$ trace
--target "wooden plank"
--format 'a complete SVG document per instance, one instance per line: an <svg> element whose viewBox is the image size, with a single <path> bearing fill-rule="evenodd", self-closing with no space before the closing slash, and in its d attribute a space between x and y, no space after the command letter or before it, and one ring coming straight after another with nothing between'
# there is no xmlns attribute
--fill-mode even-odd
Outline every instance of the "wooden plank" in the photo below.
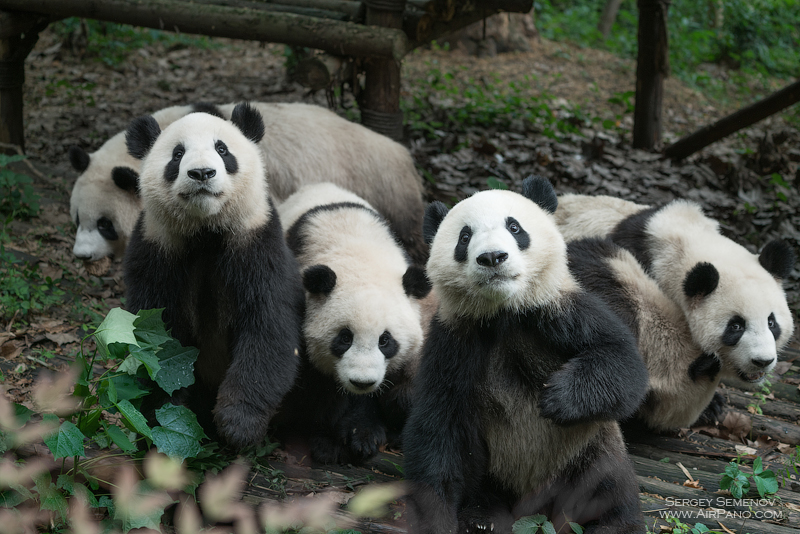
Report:
<svg viewBox="0 0 800 534"><path fill-rule="evenodd" d="M399 61L409 50L406 35L399 29L373 27L294 14L269 12L252 9L200 4L176 0L105 0L101 2L68 0L0 0L0 8L30 12L62 17L76 16L165 30L241 39L258 40L315 48L342 55L389 58Z"/></svg>
<svg viewBox="0 0 800 534"><path fill-rule="evenodd" d="M800 421L800 407L795 403L777 399L773 400L769 399L760 405L762 412L765 416L778 417L795 423ZM750 392L744 392L729 388L717 390L726 398L729 405L746 410L749 405L758 403L758 399Z"/></svg>

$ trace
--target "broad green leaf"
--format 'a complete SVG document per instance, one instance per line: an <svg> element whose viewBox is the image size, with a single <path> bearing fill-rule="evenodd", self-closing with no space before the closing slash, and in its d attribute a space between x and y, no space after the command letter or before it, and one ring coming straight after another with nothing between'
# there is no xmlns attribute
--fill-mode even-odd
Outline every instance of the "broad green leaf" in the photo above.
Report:
<svg viewBox="0 0 800 534"><path fill-rule="evenodd" d="M546 521L546 517L543 515L537 515L533 516L528 516L522 517L513 524L512 529L513 534L535 534L540 528L542 524Z"/></svg>
<svg viewBox="0 0 800 534"><path fill-rule="evenodd" d="M724 490L728 490L730 487L733 480L730 476L726 474L727 475L723 476L720 482L720 489Z"/></svg>
<svg viewBox="0 0 800 534"><path fill-rule="evenodd" d="M85 436L91 436L95 434L100 425L100 420L102 413L102 408L97 408L86 413L80 420L78 428Z"/></svg>
<svg viewBox="0 0 800 534"><path fill-rule="evenodd" d="M753 466L753 474L755 475L759 475L763 470L763 464L762 459L761 457L757 457L754 461Z"/></svg>
<svg viewBox="0 0 800 534"><path fill-rule="evenodd" d="M171 340L166 343L158 354L162 371L158 375L155 380L160 387L170 395L176 390L193 384L195 380L194 373L194 364L200 351L193 347L182 347L178 341Z"/></svg>
<svg viewBox="0 0 800 534"><path fill-rule="evenodd" d="M132 347L130 353L131 357L135 358L141 362L145 367L151 379L155 380L161 368L158 357L153 350L136 347Z"/></svg>
<svg viewBox="0 0 800 534"><path fill-rule="evenodd" d="M113 308L109 312L94 334L98 349L102 358L106 358L119 355L119 347L112 350L109 346L116 343L127 345L133 345L138 346L139 344L134 335L134 323L136 316L120 308Z"/></svg>
<svg viewBox="0 0 800 534"><path fill-rule="evenodd" d="M576 523L572 522L569 523L571 529L574 534L583 534L584 532L584 528L580 525Z"/></svg>
<svg viewBox="0 0 800 534"><path fill-rule="evenodd" d="M153 428L152 435L153 443L158 447L159 451L172 457L183 459L196 456L201 450L200 440L207 437L198 423L195 414L185 407L168 404L156 411L156 418L162 426Z"/></svg>
<svg viewBox="0 0 800 534"><path fill-rule="evenodd" d="M118 368L119 371L131 375L135 376L139 368L142 364L141 360L130 354L123 361Z"/></svg>
<svg viewBox="0 0 800 534"><path fill-rule="evenodd" d="M149 504L146 508L150 509L148 513L137 515L132 514L123 504L118 504L114 511L114 518L122 522L122 532L128 532L134 529L145 528L161 532L161 517L163 516L166 506L170 505L175 501L167 500L163 504L153 507ZM137 499L148 499L147 494L141 497L137 496ZM127 505L132 503L123 503Z"/></svg>
<svg viewBox="0 0 800 534"><path fill-rule="evenodd" d="M142 415L140 411L133 406L128 400L122 400L114 404L123 416L126 423L134 430L140 434L152 440L153 438L151 430L147 424L146 418Z"/></svg>
<svg viewBox="0 0 800 534"><path fill-rule="evenodd" d="M14 416L17 423L20 427L24 425L30 419L34 412L28 408L18 403L14 403Z"/></svg>
<svg viewBox="0 0 800 534"><path fill-rule="evenodd" d="M61 522L66 521L69 508L67 500L53 483L49 472L45 472L33 477L36 489L39 494L40 509L54 511L59 517Z"/></svg>
<svg viewBox="0 0 800 534"><path fill-rule="evenodd" d="M556 531L553 525L550 521L545 521L542 525L542 531L546 534L556 534Z"/></svg>
<svg viewBox="0 0 800 534"><path fill-rule="evenodd" d="M760 494L763 498L767 494L775 494L778 490L778 482L775 473L770 470L762 471L762 474L754 477ZM763 487L764 493L761 490Z"/></svg>
<svg viewBox="0 0 800 534"><path fill-rule="evenodd" d="M101 381L99 389L100 401L101 406L108 407L121 400L132 400L143 397L150 392L146 389L142 389L141 382L134 377L127 374L117 374L106 378Z"/></svg>
<svg viewBox="0 0 800 534"><path fill-rule="evenodd" d="M136 445L132 443L128 437L118 426L112 424L106 425L106 431L110 439L122 450L127 453L132 452L136 450Z"/></svg>
<svg viewBox="0 0 800 534"><path fill-rule="evenodd" d="M141 310L137 313L137 317L133 324L135 328L134 334L138 340L154 347L159 347L164 343L172 339L165 327L162 317L163 308L158 309Z"/></svg>
<svg viewBox="0 0 800 534"><path fill-rule="evenodd" d="M44 439L45 443L53 454L55 458L59 458L77 456L85 456L84 444L85 436L74 424L68 421L64 421L57 432Z"/></svg>

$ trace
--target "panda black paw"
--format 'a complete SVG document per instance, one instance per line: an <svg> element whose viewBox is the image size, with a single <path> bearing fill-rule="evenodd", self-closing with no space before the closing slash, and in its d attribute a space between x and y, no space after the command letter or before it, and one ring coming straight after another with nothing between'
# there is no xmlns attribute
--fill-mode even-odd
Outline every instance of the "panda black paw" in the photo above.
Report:
<svg viewBox="0 0 800 534"><path fill-rule="evenodd" d="M542 416L553 421L558 424L566 425L580 422L590 418L594 415L589 409L582 408L586 403L584 396L576 385L572 371L574 366L573 362L568 362L558 371L554 373L549 377L545 386L540 395L539 406Z"/></svg>
<svg viewBox="0 0 800 534"><path fill-rule="evenodd" d="M714 426L723 421L726 412L727 404L726 400L719 392L715 392L710 402L693 425L710 425Z"/></svg>
<svg viewBox="0 0 800 534"><path fill-rule="evenodd" d="M458 521L458 533L481 534L504 534L512 532L513 518L510 513L491 513L482 508L472 507L468 507L459 512Z"/></svg>
<svg viewBox="0 0 800 534"><path fill-rule="evenodd" d="M347 434L346 440L353 463L363 461L373 456L379 452L380 447L385 445L387 440L385 428L381 425L367 426L368 427L350 425L352 427L344 430Z"/></svg>
<svg viewBox="0 0 800 534"><path fill-rule="evenodd" d="M219 401L214 410L214 423L219 433L227 444L235 450L239 451L247 447L258 446L267 434L268 426L272 413L265 413L246 403L226 403Z"/></svg>
<svg viewBox="0 0 800 534"><path fill-rule="evenodd" d="M310 439L311 455L315 461L324 464L329 464L340 463L342 460L342 447L333 440L326 436L315 436Z"/></svg>

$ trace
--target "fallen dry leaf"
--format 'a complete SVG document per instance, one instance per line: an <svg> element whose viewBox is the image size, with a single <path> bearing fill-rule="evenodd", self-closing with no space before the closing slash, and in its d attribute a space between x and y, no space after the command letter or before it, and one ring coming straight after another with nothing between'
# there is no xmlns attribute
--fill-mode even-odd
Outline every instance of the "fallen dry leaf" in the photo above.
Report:
<svg viewBox="0 0 800 534"><path fill-rule="evenodd" d="M720 426L722 430L721 435L729 439L733 438L740 441L744 439L750 432L752 428L752 422L750 417L742 413L731 410L729 410Z"/></svg>
<svg viewBox="0 0 800 534"><path fill-rule="evenodd" d="M0 345L0 356L8 360L14 359L22 352L23 348L20 343L20 347L16 342L10 341Z"/></svg>
<svg viewBox="0 0 800 534"><path fill-rule="evenodd" d="M792 366L792 362L788 361L781 361L776 364L773 370L774 373L778 375L782 375L786 373Z"/></svg>
<svg viewBox="0 0 800 534"><path fill-rule="evenodd" d="M753 455L757 454L757 450L754 448L739 444L735 444L735 449L739 454L744 455Z"/></svg>
<svg viewBox="0 0 800 534"><path fill-rule="evenodd" d="M60 346L70 343L75 343L81 340L73 333L65 332L67 333L45 333L45 337L49 340L54 342Z"/></svg>
<svg viewBox="0 0 800 534"><path fill-rule="evenodd" d="M84 267L90 275L99 277L104 275L108 272L110 267L111 267L112 261L110 258L106 257L94 262L84 262Z"/></svg>

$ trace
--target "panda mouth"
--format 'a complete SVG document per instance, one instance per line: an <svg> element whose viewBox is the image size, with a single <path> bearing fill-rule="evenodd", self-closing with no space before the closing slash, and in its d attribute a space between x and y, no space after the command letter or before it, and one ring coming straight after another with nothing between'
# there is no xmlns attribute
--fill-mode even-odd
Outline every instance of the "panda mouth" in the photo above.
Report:
<svg viewBox="0 0 800 534"><path fill-rule="evenodd" d="M202 189L188 193L180 193L179 195L182 199L187 200L200 196L211 196L217 198L221 197L224 194L221 192L214 192L207 189Z"/></svg>
<svg viewBox="0 0 800 534"><path fill-rule="evenodd" d="M745 373L740 370L737 373L740 379L748 383L753 383L760 382L765 377L766 373L762 371L754 373Z"/></svg>

